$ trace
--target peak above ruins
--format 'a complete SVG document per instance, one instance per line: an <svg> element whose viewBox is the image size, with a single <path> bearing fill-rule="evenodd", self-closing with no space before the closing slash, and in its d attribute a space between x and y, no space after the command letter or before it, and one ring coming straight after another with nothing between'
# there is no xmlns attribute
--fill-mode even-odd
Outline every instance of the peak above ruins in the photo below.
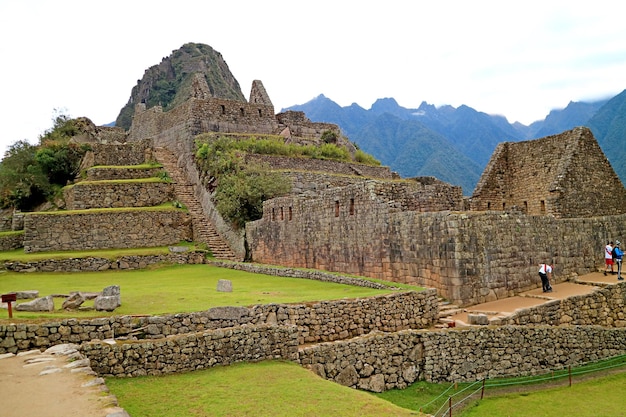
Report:
<svg viewBox="0 0 626 417"><path fill-rule="evenodd" d="M199 93L213 97L246 102L239 84L231 72L221 54L208 45L196 43L187 43L167 56L158 64L146 69L143 77L132 89L129 101L121 110L116 120L116 126L128 129L132 122L136 104L144 103L147 108L161 106L164 110L168 110L186 101L192 97L197 97Z"/></svg>

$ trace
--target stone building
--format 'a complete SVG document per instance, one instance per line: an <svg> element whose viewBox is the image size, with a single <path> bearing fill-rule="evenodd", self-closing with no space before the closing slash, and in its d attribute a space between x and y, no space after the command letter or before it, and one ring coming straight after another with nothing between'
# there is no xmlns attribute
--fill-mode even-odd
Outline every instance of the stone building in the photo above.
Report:
<svg viewBox="0 0 626 417"><path fill-rule="evenodd" d="M161 106L156 106L146 109L144 102L136 105L131 127L128 133L128 141L132 142L147 139L155 140L157 146L171 147L172 140L180 139L192 145L194 137L202 133L213 132L282 135L286 140L297 141L318 142L324 133L329 131L341 138L340 128L335 124L311 122L303 113L290 111L276 115L271 101L261 81L253 80L249 101L243 101L214 97L210 93L204 77L199 74L193 80L193 97L171 110L164 112ZM352 146L349 141L343 139L343 145Z"/></svg>
<svg viewBox="0 0 626 417"><path fill-rule="evenodd" d="M584 127L579 127L572 130L540 139L521 142L507 142L499 144L481 177L471 199L470 208L475 211L495 210L500 211L518 211L531 215L549 215L561 218L585 217L622 214L626 212L626 191L589 129Z"/></svg>
<svg viewBox="0 0 626 417"><path fill-rule="evenodd" d="M539 286L538 265L547 261L555 266L555 278L557 282L596 270L602 262L602 248L606 241L626 235L624 189L589 130L581 128L555 136L517 144L504 144L499 147L486 170L468 209L460 194L455 194L454 188L438 182L413 184L382 179L328 189L313 195L283 197L265 202L263 219L246 224L246 238L251 261L289 266L322 269L435 288L440 295L461 305L468 305L505 298ZM493 195L508 199L497 201ZM541 212L541 200L546 208Z"/></svg>

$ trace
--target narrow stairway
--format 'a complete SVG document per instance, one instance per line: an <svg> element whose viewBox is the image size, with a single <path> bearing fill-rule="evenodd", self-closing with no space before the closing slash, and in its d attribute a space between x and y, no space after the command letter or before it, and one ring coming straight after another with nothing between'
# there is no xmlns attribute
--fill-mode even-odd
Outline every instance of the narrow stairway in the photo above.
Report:
<svg viewBox="0 0 626 417"><path fill-rule="evenodd" d="M439 307L438 324L434 327L441 327L445 328L450 327L455 327L455 321L452 319L450 317L463 311L463 309L439 297Z"/></svg>
<svg viewBox="0 0 626 417"><path fill-rule="evenodd" d="M181 168L177 166L175 154L164 148L155 148L155 156L158 162L162 164L172 180L178 200L187 207L192 219L194 241L198 242L205 243L217 259L231 260L235 261L239 260L223 238L219 234L212 223L204 214L201 204L197 199L194 192L194 186L189 181Z"/></svg>

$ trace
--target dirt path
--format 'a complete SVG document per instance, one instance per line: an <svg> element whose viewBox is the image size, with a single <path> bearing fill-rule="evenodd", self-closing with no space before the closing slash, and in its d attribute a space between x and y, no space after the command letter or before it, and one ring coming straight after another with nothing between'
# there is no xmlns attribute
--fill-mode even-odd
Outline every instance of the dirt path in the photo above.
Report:
<svg viewBox="0 0 626 417"><path fill-rule="evenodd" d="M0 414L4 417L23 417L27 416L48 417L117 417L128 416L123 409L116 407L116 399L108 394L103 380L93 375L93 371L78 357L66 350L61 353L61 348L56 347L43 353L32 351L17 355L0 355Z"/></svg>

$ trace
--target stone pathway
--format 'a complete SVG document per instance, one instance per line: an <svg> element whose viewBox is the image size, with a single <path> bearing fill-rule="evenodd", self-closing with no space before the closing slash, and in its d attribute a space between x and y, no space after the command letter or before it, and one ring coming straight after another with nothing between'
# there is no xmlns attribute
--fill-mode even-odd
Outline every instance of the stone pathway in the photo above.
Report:
<svg viewBox="0 0 626 417"><path fill-rule="evenodd" d="M240 261L230 248L226 242L219 234L209 219L205 216L201 205L196 198L194 191L194 186L190 184L182 169L178 167L175 155L164 148L156 148L155 153L156 158L161 163L172 179L175 189L176 196L188 209L192 219L194 238L195 241L206 243L209 248L217 259Z"/></svg>
<svg viewBox="0 0 626 417"><path fill-rule="evenodd" d="M558 300L578 295L588 294L600 287L620 282L615 275L609 275L605 276L600 272L595 272L581 276L574 282L568 281L551 285L554 291L550 293L543 293L542 289L538 288L524 292L516 296L495 301L471 306L456 310L454 314L448 316L447 320L454 321L457 326L462 326L467 325L468 319L468 314L483 314L487 315L489 319L499 316L506 316L511 314L517 309L533 307L554 300Z"/></svg>
<svg viewBox="0 0 626 417"><path fill-rule="evenodd" d="M53 346L42 353L38 350L13 354L0 354L0 414L4 417L22 417L26 416L49 417L129 417L128 413L117 405L116 397L109 394L104 379L97 377L89 365L89 359L84 358L76 349L76 345L65 345Z"/></svg>

